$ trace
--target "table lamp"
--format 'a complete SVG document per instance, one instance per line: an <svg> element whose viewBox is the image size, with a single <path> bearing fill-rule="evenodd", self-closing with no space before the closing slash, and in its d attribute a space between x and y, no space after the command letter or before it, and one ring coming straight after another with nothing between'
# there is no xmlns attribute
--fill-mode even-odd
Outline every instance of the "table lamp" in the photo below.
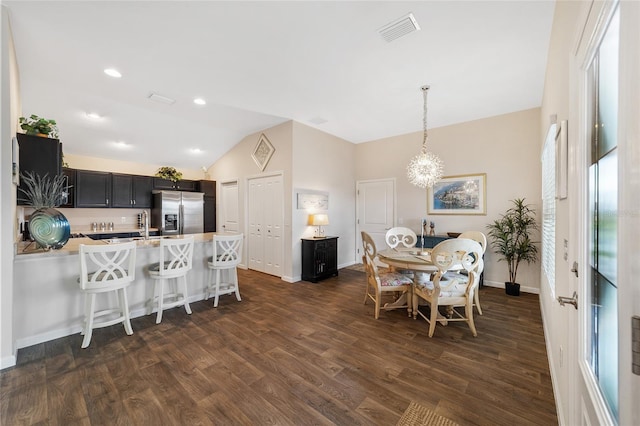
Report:
<svg viewBox="0 0 640 426"><path fill-rule="evenodd" d="M324 238L325 236L322 227L328 225L329 223L327 214L312 214L311 217L311 225L317 226L316 231L314 238Z"/></svg>

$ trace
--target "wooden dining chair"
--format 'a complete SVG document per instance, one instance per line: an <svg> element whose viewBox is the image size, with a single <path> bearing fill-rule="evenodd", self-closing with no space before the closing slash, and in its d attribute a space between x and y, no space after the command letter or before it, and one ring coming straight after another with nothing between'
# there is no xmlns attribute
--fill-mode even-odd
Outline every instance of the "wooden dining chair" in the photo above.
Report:
<svg viewBox="0 0 640 426"><path fill-rule="evenodd" d="M487 239L485 234L479 231L466 231L462 233L456 238L465 238L473 240L477 242L481 245L482 251L483 256L487 247ZM480 315L483 315L479 299L479 285L474 296L474 305ZM481 271L477 276L477 280L480 280Z"/></svg>
<svg viewBox="0 0 640 426"><path fill-rule="evenodd" d="M412 284L411 278L396 272L380 272L375 261L377 257L377 250L374 242L370 235L363 231L361 232L364 250L363 263L365 269L367 281L364 304L370 299L375 303L374 316L378 320L382 302L383 295L392 294L396 296L404 292L410 292ZM407 303L403 305L394 306L393 309L406 307L410 316L411 298L407 296Z"/></svg>
<svg viewBox="0 0 640 426"><path fill-rule="evenodd" d="M411 248L416 247L417 240L417 236L414 231L409 228L403 227L393 227L386 232L385 237L386 244L393 249L399 246L406 248Z"/></svg>
<svg viewBox="0 0 640 426"><path fill-rule="evenodd" d="M429 323L429 337L433 336L437 322L447 326L449 321L466 321L474 337L477 333L473 317L473 307L474 297L479 282L476 278L483 270L482 248L478 242L468 239L455 238L443 241L436 245L431 252L431 261L438 270L430 280L418 280L413 287L413 314L414 320L419 315ZM420 300L426 301L430 307L430 315L426 316L418 309ZM451 280L444 275L449 271L460 271L465 271L467 275L460 274ZM446 307L446 316L442 315L439 310L440 305ZM465 308L463 313L459 308Z"/></svg>

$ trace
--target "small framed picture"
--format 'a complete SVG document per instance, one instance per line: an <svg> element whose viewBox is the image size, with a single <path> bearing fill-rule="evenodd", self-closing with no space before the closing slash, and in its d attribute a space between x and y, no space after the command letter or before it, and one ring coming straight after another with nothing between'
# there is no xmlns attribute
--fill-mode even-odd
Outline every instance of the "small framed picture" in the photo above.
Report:
<svg viewBox="0 0 640 426"><path fill-rule="evenodd" d="M431 188L427 189L427 213L437 215L437 214L448 215L486 215L486 174L470 174L444 177Z"/></svg>
<svg viewBox="0 0 640 426"><path fill-rule="evenodd" d="M261 134L257 144L252 154L253 159L262 172L264 170L268 163L275 150L272 145L264 134Z"/></svg>

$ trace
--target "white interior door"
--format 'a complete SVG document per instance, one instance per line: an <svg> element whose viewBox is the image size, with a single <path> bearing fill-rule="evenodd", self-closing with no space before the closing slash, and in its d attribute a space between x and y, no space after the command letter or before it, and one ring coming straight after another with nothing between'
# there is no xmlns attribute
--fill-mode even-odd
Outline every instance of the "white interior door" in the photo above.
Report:
<svg viewBox="0 0 640 426"><path fill-rule="evenodd" d="M356 252L356 258L360 263L363 254L362 249L361 231L367 232L373 239L376 245L379 250L386 247L385 238L385 233L395 225L395 179L381 179L379 180L370 180L357 182L357 214L356 239L357 243Z"/></svg>
<svg viewBox="0 0 640 426"><path fill-rule="evenodd" d="M263 272L273 275L282 276L282 268L283 246L282 236L283 216L283 184L282 175L266 177L263 188L265 199L269 201L265 203L264 214L264 225L266 233L264 235L264 255Z"/></svg>
<svg viewBox="0 0 640 426"><path fill-rule="evenodd" d="M265 176L248 180L247 206L248 224L248 257L249 261L248 268L278 276L282 276L282 262L283 250L282 231L284 219L283 214L284 210L283 201L283 180L282 175Z"/></svg>
<svg viewBox="0 0 640 426"><path fill-rule="evenodd" d="M247 207L248 223L248 232L247 247L249 263L248 264L249 269L253 269L259 271L263 271L264 253L264 243L263 238L264 226L263 222L264 218L263 213L260 207L265 205L265 197L263 189L264 183L261 179L250 179L248 182Z"/></svg>
<svg viewBox="0 0 640 426"><path fill-rule="evenodd" d="M221 230L224 232L238 232L240 228L239 225L239 199L238 184L237 180L221 182L220 199L219 203Z"/></svg>

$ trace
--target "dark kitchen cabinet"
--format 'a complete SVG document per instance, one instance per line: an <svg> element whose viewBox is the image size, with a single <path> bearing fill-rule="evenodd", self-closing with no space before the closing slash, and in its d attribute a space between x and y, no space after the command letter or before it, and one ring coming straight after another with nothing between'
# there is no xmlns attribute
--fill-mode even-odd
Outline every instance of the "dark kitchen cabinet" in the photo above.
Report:
<svg viewBox="0 0 640 426"><path fill-rule="evenodd" d="M151 208L152 201L153 177L131 175L117 174L112 174L112 198L111 207L126 208Z"/></svg>
<svg viewBox="0 0 640 426"><path fill-rule="evenodd" d="M216 181L208 180L199 180L197 190L200 192L204 193L204 197L211 196L215 197L216 193Z"/></svg>
<svg viewBox="0 0 640 426"><path fill-rule="evenodd" d="M87 208L100 208L111 207L111 200L112 178L111 173L94 171L76 170L76 188L75 195L76 199L75 206Z"/></svg>
<svg viewBox="0 0 640 426"><path fill-rule="evenodd" d="M153 180L153 189L158 190L170 190L185 191L196 192L198 189L198 181L190 180L181 180L174 182L170 180L154 177Z"/></svg>
<svg viewBox="0 0 640 426"><path fill-rule="evenodd" d="M22 173L29 172L43 177L46 175L51 179L62 173L62 145L58 139L23 134L19 133L17 137L19 148L19 171ZM17 196L17 205L27 205L26 197L21 189L26 189L25 183L21 180Z"/></svg>
<svg viewBox="0 0 640 426"><path fill-rule="evenodd" d="M63 167L62 172L65 177L65 195L63 195L63 199L61 201L60 207L67 208L73 208L75 205L75 193L76 169L64 168Z"/></svg>
<svg viewBox="0 0 640 426"><path fill-rule="evenodd" d="M329 277L338 275L337 260L337 243L338 237L327 237L322 239L310 238L306 238L302 239L302 280L307 281L315 282Z"/></svg>
<svg viewBox="0 0 640 426"><path fill-rule="evenodd" d="M204 194L204 232L216 232L216 181L206 180L199 180L197 190Z"/></svg>

